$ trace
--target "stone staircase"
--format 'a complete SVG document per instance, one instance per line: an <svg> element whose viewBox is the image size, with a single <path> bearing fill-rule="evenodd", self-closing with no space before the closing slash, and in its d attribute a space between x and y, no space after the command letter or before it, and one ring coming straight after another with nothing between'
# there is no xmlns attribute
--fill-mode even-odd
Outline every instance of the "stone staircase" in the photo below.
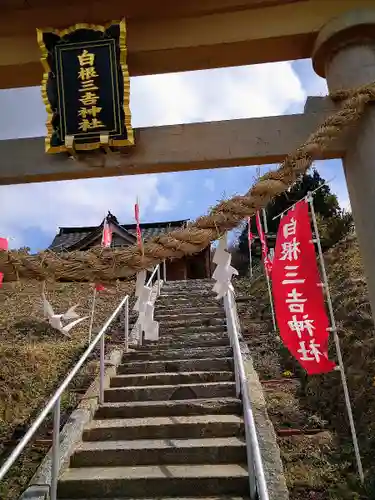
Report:
<svg viewBox="0 0 375 500"><path fill-rule="evenodd" d="M105 393L105 404L99 407L94 418L85 428L82 439L70 459L69 467L63 471L58 484L58 499L103 499L193 497L225 498L244 497L248 496L248 479L241 402L236 398L232 354L226 331L222 302L217 302L212 291L212 280L195 280L166 283L163 287L155 308L155 317L160 323L160 338L158 342L148 343L123 356L122 362Z"/></svg>

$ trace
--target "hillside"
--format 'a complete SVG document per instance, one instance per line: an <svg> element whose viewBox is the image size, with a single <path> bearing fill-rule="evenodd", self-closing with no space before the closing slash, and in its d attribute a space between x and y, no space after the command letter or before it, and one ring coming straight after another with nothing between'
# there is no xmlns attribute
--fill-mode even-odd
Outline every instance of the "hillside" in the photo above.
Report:
<svg viewBox="0 0 375 500"><path fill-rule="evenodd" d="M37 282L7 283L0 290L0 424L0 464L27 429L30 423L56 388L87 346L89 321L84 321L71 331L71 340L50 327L43 317L41 298L42 284ZM57 313L66 311L69 306L79 303L77 311L81 316L90 315L93 290L91 284L55 283L46 285L46 296ZM13 500L24 487L50 444L48 440L42 440L24 455L0 487L0 498ZM98 293L93 331L97 332L125 294L133 294L133 282L118 282L111 289ZM79 389L87 387L97 372L97 363L94 355L91 361L83 369L72 385L72 390L65 395L62 401L62 415L66 414L78 403Z"/></svg>
<svg viewBox="0 0 375 500"><path fill-rule="evenodd" d="M364 467L366 472L366 492L358 484L350 433L339 372L308 377L271 331L269 319L269 305L265 280L261 276L251 286L247 277L237 281L236 288L238 295L246 298L247 302L240 303L239 311L243 331L249 335L248 344L265 389L269 414L278 432L280 447L292 500L375 499L375 468L373 460L375 445L375 353L374 330L362 264L356 237L352 234L327 252L325 257L350 393ZM266 328L254 330L254 319L261 321L262 317L267 320ZM330 357L335 360L335 348L331 341Z"/></svg>

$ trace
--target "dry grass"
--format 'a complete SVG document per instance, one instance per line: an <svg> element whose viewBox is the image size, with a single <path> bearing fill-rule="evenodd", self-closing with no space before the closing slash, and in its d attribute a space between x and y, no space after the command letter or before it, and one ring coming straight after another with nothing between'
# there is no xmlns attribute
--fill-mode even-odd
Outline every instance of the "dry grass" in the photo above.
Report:
<svg viewBox="0 0 375 500"><path fill-rule="evenodd" d="M355 236L351 236L327 253L325 257L344 360L366 477L366 487L365 492L359 487L352 444L339 372L308 378L282 344L275 342L273 332L267 337L258 333L258 340L254 337L249 346L254 355L258 371L266 379L269 375L270 357L274 357L272 375L288 370L300 381L300 389L293 394L285 388L267 392L267 402L270 415L276 427L294 426L299 427L319 427L321 422L328 431L327 440L322 443L316 440L322 435L284 438L279 440L292 500L344 500L375 499L375 468L373 459L375 447L375 335L362 264L358 246ZM252 288L246 279L237 281L238 295L249 295L258 302L257 318L261 317L267 310L268 299L265 279L259 279ZM241 310L243 329L254 315ZM331 341L330 358L336 359L334 346Z"/></svg>
<svg viewBox="0 0 375 500"><path fill-rule="evenodd" d="M49 397L87 346L89 321L84 321L71 331L71 340L50 327L43 317L41 298L41 283L32 283L8 283L0 291L0 427L0 461L11 451L6 445L9 440L16 439L23 434ZM93 292L91 284L55 283L46 286L46 294L56 313L65 312L72 304L79 303L78 313L82 316L90 315ZM10 500L16 498L31 476L46 451L46 446L37 446L25 453L1 486L0 498ZM119 282L109 290L98 294L93 332L97 332L124 295L133 293L134 282ZM73 381L72 387L87 387L97 373L97 363L93 358L82 370L77 379ZM66 414L76 406L78 398L76 393L67 392L62 402L62 407Z"/></svg>
<svg viewBox="0 0 375 500"><path fill-rule="evenodd" d="M351 236L331 250L326 257L329 277L336 317L338 321L340 339L347 376L348 383L364 466L366 470L367 482L370 498L375 498L375 468L373 460L375 445L375 334L367 292L367 288L358 245L356 238ZM340 436L344 453L352 459L353 455L348 422L341 383L338 373L316 377L311 377L305 380L305 393L306 403L310 406L318 409L337 431ZM332 358L335 358L335 348L331 345Z"/></svg>

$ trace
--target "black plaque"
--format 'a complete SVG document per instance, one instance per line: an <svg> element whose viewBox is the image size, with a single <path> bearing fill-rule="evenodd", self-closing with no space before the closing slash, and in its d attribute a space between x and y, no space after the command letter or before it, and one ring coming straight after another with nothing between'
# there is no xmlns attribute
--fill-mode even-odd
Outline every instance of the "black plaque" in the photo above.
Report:
<svg viewBox="0 0 375 500"><path fill-rule="evenodd" d="M103 26L79 24L64 30L38 30L38 40L42 53L42 63L45 70L42 85L42 94L48 116L47 122L46 153L56 153L68 150L65 144L66 137L74 138L74 149L79 150L91 150L99 148L104 144L114 148L133 145L134 141L129 104L129 75L126 63L126 29L125 20Z"/></svg>

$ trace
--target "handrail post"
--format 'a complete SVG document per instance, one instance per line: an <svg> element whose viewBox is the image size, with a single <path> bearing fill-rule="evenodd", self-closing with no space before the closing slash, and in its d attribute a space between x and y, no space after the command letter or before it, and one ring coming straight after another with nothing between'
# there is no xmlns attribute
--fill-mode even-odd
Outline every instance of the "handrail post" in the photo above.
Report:
<svg viewBox="0 0 375 500"><path fill-rule="evenodd" d="M241 385L239 375L237 353L234 347L234 337L236 333L233 322L234 318L233 311L233 302L231 292L229 290L225 297L226 306L226 310L229 319L227 327L231 345L233 350L233 356L234 368L235 380L236 394L239 398L241 394Z"/></svg>
<svg viewBox="0 0 375 500"><path fill-rule="evenodd" d="M105 347L105 332L104 332L100 339L100 373L99 394L99 403L102 404L104 403L104 369Z"/></svg>
<svg viewBox="0 0 375 500"><path fill-rule="evenodd" d="M142 325L139 319L138 328L138 333L139 337L138 344L140 346L142 346L143 342L143 332Z"/></svg>
<svg viewBox="0 0 375 500"><path fill-rule="evenodd" d="M60 435L60 404L61 398L59 397L56 402L54 407L53 430L52 458L51 477L51 500L57 500L57 490L58 480L60 465L59 453Z"/></svg>
<svg viewBox="0 0 375 500"><path fill-rule="evenodd" d="M165 282L167 281L166 276L166 260L164 260L163 263L163 281Z"/></svg>
<svg viewBox="0 0 375 500"><path fill-rule="evenodd" d="M125 347L125 353L129 352L128 351L129 337L129 299L127 298L124 305L124 325Z"/></svg>
<svg viewBox="0 0 375 500"><path fill-rule="evenodd" d="M244 401L243 408L245 429L246 445L247 458L249 477L249 494L250 500L257 500L257 494L256 473L254 465L254 457L251 442L250 422L249 413L249 408L248 395L247 390L244 390L242 395L243 403Z"/></svg>
<svg viewBox="0 0 375 500"><path fill-rule="evenodd" d="M157 296L161 295L160 294L160 264L158 264L157 271Z"/></svg>

